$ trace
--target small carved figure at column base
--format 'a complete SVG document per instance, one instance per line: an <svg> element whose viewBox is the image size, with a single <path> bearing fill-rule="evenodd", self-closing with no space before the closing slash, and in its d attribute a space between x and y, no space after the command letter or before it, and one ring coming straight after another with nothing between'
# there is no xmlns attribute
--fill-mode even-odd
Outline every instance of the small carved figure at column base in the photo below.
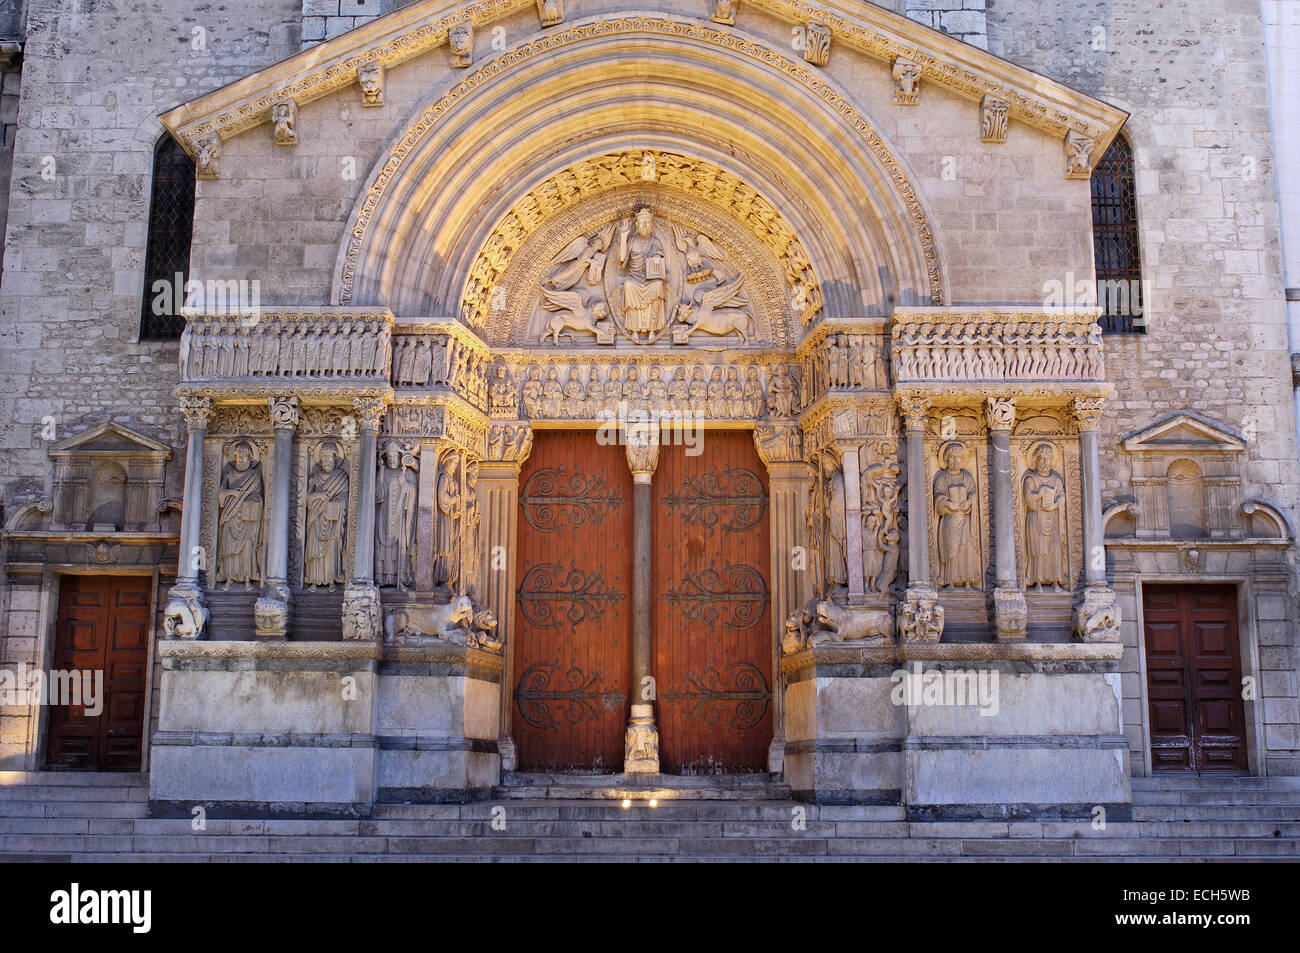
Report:
<svg viewBox="0 0 1300 953"><path fill-rule="evenodd" d="M501 760L501 770L506 771L512 771L517 769L517 748L512 738L508 735L503 735L498 740L498 749Z"/></svg>
<svg viewBox="0 0 1300 953"><path fill-rule="evenodd" d="M1026 636L1027 622L1027 606L1024 594L1019 589L997 587L994 591L994 622L997 638L1003 641L1023 640Z"/></svg>
<svg viewBox="0 0 1300 953"><path fill-rule="evenodd" d="M937 592L933 589L909 588L906 592L898 610L898 629L903 642L939 642L942 633L944 622L944 608L938 604Z"/></svg>
<svg viewBox="0 0 1300 953"><path fill-rule="evenodd" d="M629 774L659 774L659 735L653 719L653 709L651 705L638 704L631 706L631 718L625 733L625 756L624 771Z"/></svg>
<svg viewBox="0 0 1300 953"><path fill-rule="evenodd" d="M169 589L168 600L165 609L164 626L166 638L194 640L202 637L209 618L209 611L203 604L201 591L195 586L187 584L179 584Z"/></svg>
<svg viewBox="0 0 1300 953"><path fill-rule="evenodd" d="M380 617L380 597L378 589L374 585L351 583L345 589L342 607L342 639L347 640L376 640L381 632Z"/></svg>
<svg viewBox="0 0 1300 953"><path fill-rule="evenodd" d="M289 612L288 601L265 596L256 600L254 608L255 634L258 639L279 640L287 638L287 627Z"/></svg>
<svg viewBox="0 0 1300 953"><path fill-rule="evenodd" d="M1075 611L1075 636L1078 641L1087 642L1119 642L1121 638L1121 612L1113 590L1102 585L1087 588Z"/></svg>

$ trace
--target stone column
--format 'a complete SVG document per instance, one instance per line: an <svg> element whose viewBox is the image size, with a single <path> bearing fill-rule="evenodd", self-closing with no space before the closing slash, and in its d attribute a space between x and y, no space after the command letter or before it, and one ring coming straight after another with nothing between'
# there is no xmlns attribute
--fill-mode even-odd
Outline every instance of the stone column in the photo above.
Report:
<svg viewBox="0 0 1300 953"><path fill-rule="evenodd" d="M625 773L659 773L659 737L654 718L654 706L645 695L647 686L652 685L652 508L651 485L658 458L658 432L644 425L626 430L626 453L633 480L633 579L631 609L633 619L632 684L633 701L625 739Z"/></svg>
<svg viewBox="0 0 1300 953"><path fill-rule="evenodd" d="M784 769L784 692L776 689L782 678L780 667L780 644L786 620L796 612L800 612L810 595L807 543L804 539L803 514L807 505L810 470L802 458L802 443L800 431L795 423L761 424L756 425L754 437L759 456L767 468L769 488L772 646L773 670L773 739L769 749L769 772L778 773ZM796 546L803 549L803 561L796 560Z"/></svg>
<svg viewBox="0 0 1300 953"><path fill-rule="evenodd" d="M844 534L846 549L846 568L848 583L847 599L850 604L861 604L865 596L863 573L862 544L861 473L858 444L854 444L839 447L845 490L845 521Z"/></svg>
<svg viewBox="0 0 1300 953"><path fill-rule="evenodd" d="M1097 438L1104 397L1076 397L1073 402L1073 412L1079 430L1081 491L1083 507L1084 589L1075 610L1075 635L1080 641L1120 642L1121 613L1114 591L1109 588L1106 576L1106 561L1103 537L1100 476Z"/></svg>
<svg viewBox="0 0 1300 953"><path fill-rule="evenodd" d="M505 641L500 708L501 734L498 741L503 770L514 770L517 765L516 749L510 732L514 677L510 647L512 638L517 578L516 555L517 549L519 480L520 470L531 452L533 440L531 427L527 423L511 424L494 424L489 428L488 457L480 467L478 488L482 515L482 533L484 577L483 600L498 621L498 633Z"/></svg>
<svg viewBox="0 0 1300 953"><path fill-rule="evenodd" d="M374 549L375 541L377 446L378 431L386 409L386 402L381 396L356 397L353 402L358 421L359 435L356 525L353 540L353 572L344 593L342 609L342 638L350 640L376 640L381 632L381 611L379 590L374 581Z"/></svg>
<svg viewBox="0 0 1300 953"><path fill-rule="evenodd" d="M1026 634L1027 608L1024 595L1018 584L1014 531L1013 488L1012 484L1009 439L1016 412L1014 399L991 397L986 400L985 415L990 437L990 475L992 503L992 526L995 578L993 609L993 622L998 640L1023 640Z"/></svg>
<svg viewBox="0 0 1300 953"><path fill-rule="evenodd" d="M926 416L930 406L929 398L921 396L899 397L906 436L908 503L908 559L909 571L908 586L899 609L898 631L902 641L938 642L943 626L943 608L938 603L938 597L929 580L928 530L930 497L925 474L925 453L924 444Z"/></svg>
<svg viewBox="0 0 1300 953"><path fill-rule="evenodd" d="M164 625L167 638L197 639L202 636L208 617L198 582L199 571L207 569L208 560L199 543L201 522L204 449L207 428L212 412L212 401L206 397L182 397L180 403L187 430L187 451L178 557L177 583L169 590Z"/></svg>
<svg viewBox="0 0 1300 953"><path fill-rule="evenodd" d="M269 397L270 416L274 432L269 514L263 589L254 609L256 636L261 639L286 639L291 598L287 577L293 437L300 418L297 396Z"/></svg>

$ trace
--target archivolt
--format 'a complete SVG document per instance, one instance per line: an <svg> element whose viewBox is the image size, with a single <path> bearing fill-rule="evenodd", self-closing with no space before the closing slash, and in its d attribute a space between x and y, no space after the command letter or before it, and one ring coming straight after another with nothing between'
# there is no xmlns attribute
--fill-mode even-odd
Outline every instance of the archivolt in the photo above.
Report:
<svg viewBox="0 0 1300 953"><path fill-rule="evenodd" d="M844 94L822 75L758 42L688 21L645 15L577 23L507 51L422 108L393 141L388 158L374 173L354 212L338 261L333 298L337 304L383 304L399 315L442 316L461 313L461 296L477 257L514 205L540 184L584 159L639 149L688 155L735 175L773 207L802 244L820 288L827 317L854 317L885 312L892 303L944 303L943 273L927 214L902 162Z"/></svg>

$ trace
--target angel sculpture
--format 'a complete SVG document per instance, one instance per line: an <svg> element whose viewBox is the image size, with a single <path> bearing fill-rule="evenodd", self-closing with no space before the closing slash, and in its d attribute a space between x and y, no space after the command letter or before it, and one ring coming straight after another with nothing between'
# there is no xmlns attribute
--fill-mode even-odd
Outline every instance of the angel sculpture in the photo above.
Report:
<svg viewBox="0 0 1300 953"><path fill-rule="evenodd" d="M691 334L697 331L710 335L725 336L733 333L739 336L741 344L749 344L755 334L755 321L743 307L748 303L739 297L743 277L737 276L710 289L699 292L689 300L678 305L675 315L677 325L672 332L673 344L686 344Z"/></svg>
<svg viewBox="0 0 1300 953"><path fill-rule="evenodd" d="M673 222L672 230L676 247L682 252L687 264L685 279L688 283L694 284L714 277L713 263L710 259L723 259L726 255L706 236L700 233L692 236L690 232Z"/></svg>
<svg viewBox="0 0 1300 953"><path fill-rule="evenodd" d="M611 223L591 237L580 236L572 241L555 259L557 267L543 284L562 291L572 289L585 275L587 285L598 285L602 281L607 249L613 236L616 223Z"/></svg>
<svg viewBox="0 0 1300 953"><path fill-rule="evenodd" d="M542 292L546 302L542 307L556 313L547 320L541 339L544 344L549 336L555 345L559 345L562 332L574 342L577 337L571 332L580 331L593 334L598 345L612 344L614 340L614 326L609 317L608 307L602 299L589 302L587 295L580 291L558 290L543 286Z"/></svg>

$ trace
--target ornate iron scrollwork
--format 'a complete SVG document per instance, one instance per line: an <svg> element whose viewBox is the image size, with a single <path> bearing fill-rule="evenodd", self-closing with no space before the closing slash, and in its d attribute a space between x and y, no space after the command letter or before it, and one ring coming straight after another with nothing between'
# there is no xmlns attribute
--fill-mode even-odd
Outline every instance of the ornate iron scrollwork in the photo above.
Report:
<svg viewBox="0 0 1300 953"><path fill-rule="evenodd" d="M769 599L769 591L760 570L745 564L726 565L720 573L710 563L710 568L694 573L689 573L683 578L681 588L668 590L660 598L667 602L679 606L687 619L709 625L715 624L720 618L719 603L731 603L730 619L725 625L734 628L749 628L758 622ZM729 585L724 581L723 574L728 577Z"/></svg>
<svg viewBox="0 0 1300 953"><path fill-rule="evenodd" d="M588 574L572 565L567 574L559 564L539 564L530 568L522 579L518 595L521 610L529 623L538 628L555 628L561 625L553 603L562 602L570 603L566 613L569 622L575 626L589 619L599 619L608 607L601 603L614 603L627 598L625 594L608 585L600 573ZM564 575L561 588L560 574Z"/></svg>
<svg viewBox="0 0 1300 953"><path fill-rule="evenodd" d="M575 472L565 481L565 472L562 467L539 469L529 477L522 489L519 500L524 518L532 527L542 532L561 532L561 527L556 508L567 510L567 521L575 535L584 524L604 521L608 510L623 505L627 500L608 486L603 478Z"/></svg>
<svg viewBox="0 0 1300 953"><path fill-rule="evenodd" d="M574 664L564 673L558 664L538 662L529 666L521 675L514 695L522 716L530 725L542 729L558 729L559 724L552 706L558 707L568 725L575 725L588 720L599 720L604 712L614 710L621 711L626 698L625 693L601 690L602 672L585 673Z"/></svg>
<svg viewBox="0 0 1300 953"><path fill-rule="evenodd" d="M687 673L682 687L671 690L661 696L664 701L675 706L680 705L680 717L685 721L698 721L708 725L716 725L725 720L726 727L735 730L750 729L761 720L772 697L770 689L758 668L748 663L738 663L725 668L730 678L726 683L718 669L711 667L699 672Z"/></svg>
<svg viewBox="0 0 1300 953"><path fill-rule="evenodd" d="M686 478L676 492L667 495L661 500L671 508L682 507L681 518L685 524L703 526L711 534L721 519L723 506L733 508L730 518L721 528L728 533L742 533L753 529L759 525L768 505L768 496L764 494L760 477L750 470L738 467L729 467L720 476L715 468L707 472Z"/></svg>

